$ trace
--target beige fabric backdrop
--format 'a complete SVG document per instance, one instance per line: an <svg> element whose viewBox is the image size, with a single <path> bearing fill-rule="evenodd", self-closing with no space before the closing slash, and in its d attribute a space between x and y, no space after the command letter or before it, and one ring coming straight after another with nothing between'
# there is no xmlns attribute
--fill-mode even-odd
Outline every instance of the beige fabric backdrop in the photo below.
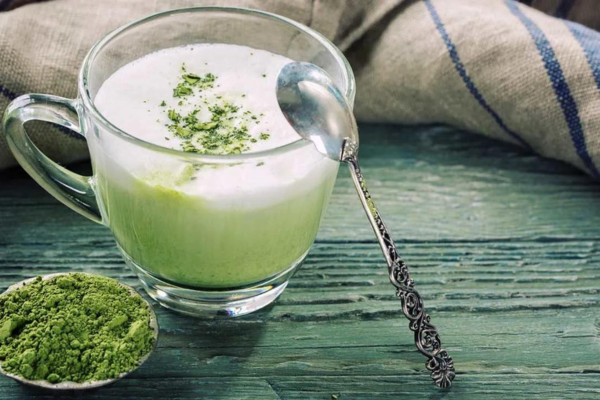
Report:
<svg viewBox="0 0 600 400"><path fill-rule="evenodd" d="M76 0L61 0L25 5L8 12L0 13L0 83L4 96L0 96L0 110L4 110L13 96L28 93L47 93L72 98L76 96L77 72L87 52L97 40L110 31L128 22L159 11L192 6L207 6L214 5L248 7L277 13L313 27L345 49L398 4L402 0L331 0L325 1L299 0L292 1L260 0L204 0L196 1L174 0L151 1L143 0L108 0L98 1ZM87 157L85 142L43 125L39 124L29 129L30 134L37 145L53 159L66 163ZM0 138L0 169L15 165L3 135Z"/></svg>
<svg viewBox="0 0 600 400"><path fill-rule="evenodd" d="M300 0L288 1L266 0L128 0L55 0L24 5L7 12L0 12L0 111L16 96L33 92L75 97L77 73L82 60L95 41L118 26L157 11L197 5L221 5L250 7L278 13L310 26L325 35L345 51L355 70L357 82L356 114L359 120L404 123L444 123L518 144L469 91L455 65L425 2L413 0ZM431 0L447 32L458 49L462 62L488 104L502 117L505 124L520 135L534 150L546 156L567 161L590 173L573 145L573 139L537 49L523 24L511 13L504 0ZM582 49L562 21L521 5L521 9L542 28L562 65L573 96L578 105L591 158L600 162L600 95ZM34 140L51 158L65 163L87 157L85 142L52 128L37 125L29 129ZM0 134L0 169L16 164ZM556 4L536 2L535 6L556 12ZM19 5L27 0L15 0L14 4Z"/></svg>

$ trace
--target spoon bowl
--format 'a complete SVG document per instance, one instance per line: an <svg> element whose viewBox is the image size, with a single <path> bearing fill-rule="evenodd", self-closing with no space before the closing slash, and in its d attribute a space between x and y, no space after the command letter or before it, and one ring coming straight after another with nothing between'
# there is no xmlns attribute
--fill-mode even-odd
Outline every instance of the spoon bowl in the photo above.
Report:
<svg viewBox="0 0 600 400"><path fill-rule="evenodd" d="M349 104L327 73L315 65L307 62L295 62L284 65L277 79L277 99L284 116L301 137L313 142L318 151L327 157L336 161L341 161L344 143L351 142L357 147L359 141L356 123Z"/></svg>

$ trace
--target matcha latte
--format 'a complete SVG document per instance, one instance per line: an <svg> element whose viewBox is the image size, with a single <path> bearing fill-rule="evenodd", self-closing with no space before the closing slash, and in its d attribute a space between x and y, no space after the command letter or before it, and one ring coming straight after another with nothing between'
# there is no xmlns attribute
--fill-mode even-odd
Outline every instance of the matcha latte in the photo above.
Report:
<svg viewBox="0 0 600 400"><path fill-rule="evenodd" d="M164 148L163 152L152 146L140 146L119 136L92 134L87 135L93 161L103 219L113 232L120 247L130 261L156 278L187 287L212 289L245 287L269 279L297 265L304 257L314 240L337 173L338 164L320 155L310 144L298 143L299 137L280 112L275 95L276 81L280 68L292 60L266 51L228 44L200 44L161 50L124 65L104 82L94 100L96 107L112 124L133 137Z"/></svg>

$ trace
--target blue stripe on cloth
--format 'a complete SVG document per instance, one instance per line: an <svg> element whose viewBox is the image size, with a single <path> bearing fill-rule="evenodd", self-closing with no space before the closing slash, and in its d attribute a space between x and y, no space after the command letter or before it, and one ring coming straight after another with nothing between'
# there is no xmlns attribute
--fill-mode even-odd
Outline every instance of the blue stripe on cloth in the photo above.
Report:
<svg viewBox="0 0 600 400"><path fill-rule="evenodd" d="M14 100L17 96L16 94L7 88L0 84L0 94L1 94L10 100Z"/></svg>
<svg viewBox="0 0 600 400"><path fill-rule="evenodd" d="M585 165L595 178L600 180L600 174L588 151L582 126L578 111L577 105L572 95L561 67L551 46L547 38L540 28L528 17L521 11L517 3L511 0L505 0L505 3L510 10L521 22L525 26L533 40L539 52L558 101L561 107L565 119L569 128L571 138L577 153Z"/></svg>
<svg viewBox="0 0 600 400"><path fill-rule="evenodd" d="M531 149L531 147L520 135L508 128L500 116L492 108L487 102L477 88L471 78L468 74L464 65L461 61L455 46L451 40L431 0L424 0L427 8L446 46L452 61L459 75L462 79L471 94L483 108L497 123L503 130L525 147Z"/></svg>
<svg viewBox="0 0 600 400"><path fill-rule="evenodd" d="M84 137L78 133L71 130L61 125L51 124L55 127L60 131L65 134L71 137L79 140L84 139ZM13 92L4 86L0 84L0 94L1 94L11 101L15 99L17 97L16 93Z"/></svg>
<svg viewBox="0 0 600 400"><path fill-rule="evenodd" d="M600 33L576 23L565 21L564 22L579 43L584 52L595 79L598 88L600 91Z"/></svg>

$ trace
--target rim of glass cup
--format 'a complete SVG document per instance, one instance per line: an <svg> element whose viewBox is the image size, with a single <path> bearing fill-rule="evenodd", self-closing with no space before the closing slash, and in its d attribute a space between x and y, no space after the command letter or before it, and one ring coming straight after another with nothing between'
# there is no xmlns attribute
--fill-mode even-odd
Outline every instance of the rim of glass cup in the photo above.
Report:
<svg viewBox="0 0 600 400"><path fill-rule="evenodd" d="M355 93L355 80L350 64L340 50L324 36L316 31L296 21L273 13L251 9L235 7L189 7L159 12L155 13L122 26L111 32L96 42L84 59L78 78L78 87L84 106L111 134L115 134L126 140L151 150L169 154L174 156L193 159L206 162L238 161L280 154L312 144L311 142L300 138L293 142L270 149L242 154L216 155L189 153L160 146L138 138L122 130L108 121L96 107L90 96L88 85L88 77L90 66L94 61L99 51L106 45L121 34L127 31L152 20L178 14L198 12L225 12L259 16L264 18L286 23L317 40L323 47L329 51L343 69L343 75L346 82L345 94L347 98L353 98Z"/></svg>

